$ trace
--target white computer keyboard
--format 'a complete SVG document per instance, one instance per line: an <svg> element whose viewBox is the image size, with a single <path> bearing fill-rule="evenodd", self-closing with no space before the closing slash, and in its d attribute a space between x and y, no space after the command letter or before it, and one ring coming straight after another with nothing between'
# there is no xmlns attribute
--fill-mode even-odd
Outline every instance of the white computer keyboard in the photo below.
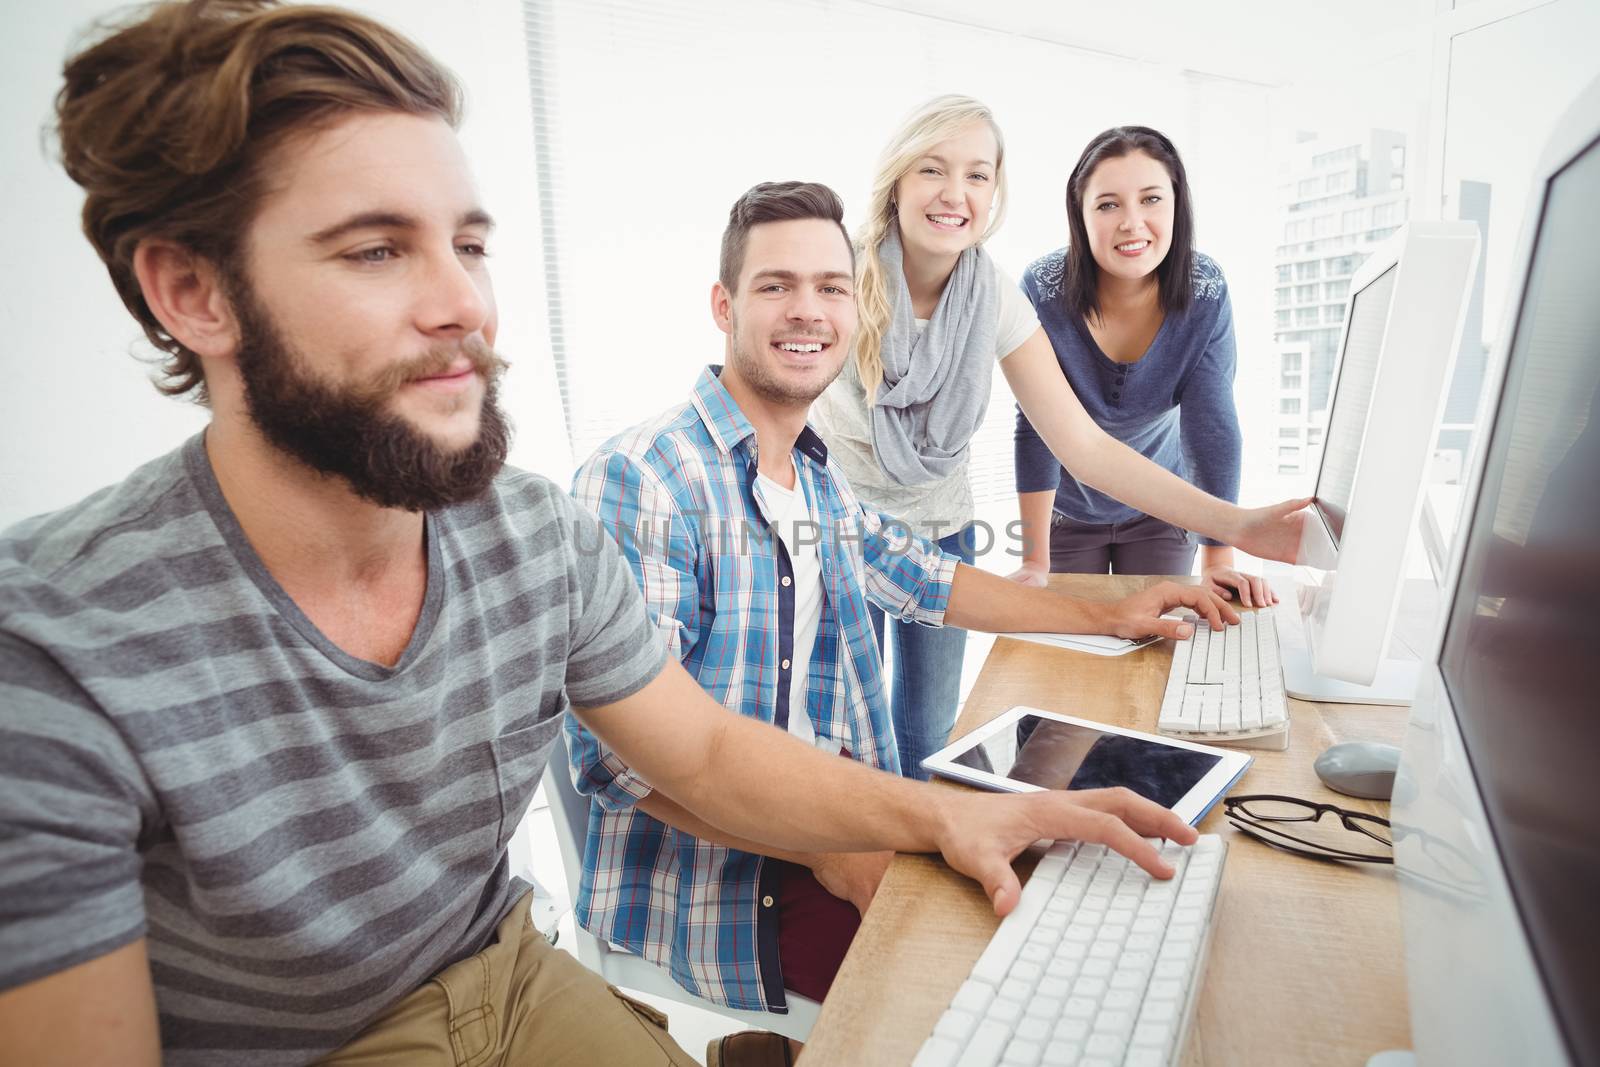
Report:
<svg viewBox="0 0 1600 1067"><path fill-rule="evenodd" d="M1170 671L1158 718L1158 732L1201 741L1224 741L1254 738L1284 732L1288 722L1275 613L1270 610L1240 611L1241 623L1214 632L1203 619L1191 619L1195 626L1192 638L1175 642Z"/></svg>
<svg viewBox="0 0 1600 1067"><path fill-rule="evenodd" d="M1179 1061L1209 941L1212 914L1226 849L1216 835L1203 835L1195 846L1162 845L1163 856L1179 871L1171 881L1158 881L1105 845L1059 842L1049 849L1024 887L1018 906L1001 924L916 1057L913 1067L990 1067L1162 1067Z"/></svg>

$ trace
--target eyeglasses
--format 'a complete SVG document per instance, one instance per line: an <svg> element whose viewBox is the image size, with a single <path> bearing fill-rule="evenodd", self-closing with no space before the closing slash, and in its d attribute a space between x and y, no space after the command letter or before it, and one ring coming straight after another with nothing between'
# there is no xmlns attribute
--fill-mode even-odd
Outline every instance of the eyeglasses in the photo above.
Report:
<svg viewBox="0 0 1600 1067"><path fill-rule="evenodd" d="M1248 795L1223 798L1224 813L1238 830L1267 844L1288 851L1323 859L1388 864L1395 862L1389 820L1371 814L1346 810L1337 806L1277 795ZM1336 815L1344 830L1363 836L1354 838L1317 824L1324 814Z"/></svg>

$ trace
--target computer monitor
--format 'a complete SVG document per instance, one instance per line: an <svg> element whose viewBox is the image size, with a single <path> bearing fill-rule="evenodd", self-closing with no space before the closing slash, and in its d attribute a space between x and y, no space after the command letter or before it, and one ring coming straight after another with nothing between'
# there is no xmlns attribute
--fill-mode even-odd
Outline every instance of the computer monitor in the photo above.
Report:
<svg viewBox="0 0 1600 1067"><path fill-rule="evenodd" d="M1307 639L1305 648L1284 647L1282 660L1287 693L1304 700L1408 704L1416 686L1416 664L1385 659L1405 574L1407 542L1416 522L1437 429L1443 414L1479 248L1478 227L1466 222L1409 223L1372 253L1355 274L1335 374L1314 497L1301 548L1299 601Z"/></svg>
<svg viewBox="0 0 1600 1067"><path fill-rule="evenodd" d="M1468 470L1461 530L1452 554L1442 625L1411 711L1392 807L1415 1051L1421 1064L1600 1064L1600 804L1600 662L1595 621L1600 596L1600 214L1600 81L1568 113L1538 173L1514 277L1507 334L1486 376L1485 438Z"/></svg>

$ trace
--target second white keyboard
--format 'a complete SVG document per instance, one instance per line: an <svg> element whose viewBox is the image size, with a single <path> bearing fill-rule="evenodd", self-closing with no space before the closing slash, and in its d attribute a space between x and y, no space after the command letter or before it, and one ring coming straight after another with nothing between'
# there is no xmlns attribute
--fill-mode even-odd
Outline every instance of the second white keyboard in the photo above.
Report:
<svg viewBox="0 0 1600 1067"><path fill-rule="evenodd" d="M1240 611L1241 623L1214 632L1203 619L1189 618L1195 627L1191 639L1174 642L1173 657L1158 719L1158 732L1203 741L1220 741L1249 738L1282 731L1288 721L1275 612L1268 610Z"/></svg>
<svg viewBox="0 0 1600 1067"><path fill-rule="evenodd" d="M1226 848L1218 836L1204 834L1191 849L1166 842L1161 855L1178 870L1173 880L1159 881L1104 845L1058 842L1049 849L1024 887L1017 907L1004 919L914 1060L914 1067L1162 1067L1178 1062L1203 967Z"/></svg>

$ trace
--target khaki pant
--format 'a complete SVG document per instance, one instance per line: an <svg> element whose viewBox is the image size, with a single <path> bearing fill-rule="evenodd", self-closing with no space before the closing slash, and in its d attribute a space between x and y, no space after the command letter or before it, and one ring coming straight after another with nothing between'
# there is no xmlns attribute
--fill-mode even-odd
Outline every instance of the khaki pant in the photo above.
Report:
<svg viewBox="0 0 1600 1067"><path fill-rule="evenodd" d="M568 954L552 947L530 920L531 894L520 899L500 925L494 943L476 955L454 964L408 996L352 1041L320 1062L328 1067L370 1067L393 1064L422 1067L556 1067L560 1065L641 1064L695 1067L696 1062L667 1035L667 1016L618 992Z"/></svg>

